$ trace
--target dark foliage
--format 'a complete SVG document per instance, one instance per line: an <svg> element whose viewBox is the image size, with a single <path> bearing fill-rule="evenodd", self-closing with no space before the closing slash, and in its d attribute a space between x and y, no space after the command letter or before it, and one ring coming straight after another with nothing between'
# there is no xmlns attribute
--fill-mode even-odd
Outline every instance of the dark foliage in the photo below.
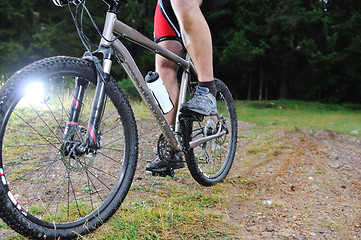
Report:
<svg viewBox="0 0 361 240"><path fill-rule="evenodd" d="M357 0L284 0L277 1L267 0L231 0L226 7L206 14L213 35L214 49L215 75L224 80L238 99L289 99L314 100L328 102L361 102L359 95L361 88L361 2ZM81 56L84 51L67 8L56 8L50 0L31 1L27 0L3 0L0 5L0 64L0 75L3 80L19 68L33 61L47 56L60 55ZM124 22L137 29L148 37L152 38L155 1L145 0L124 1L118 15ZM132 44L126 44L144 73L154 68L154 55ZM100 28L106 8L102 1L92 0L86 4ZM99 42L99 36L93 31L89 21L84 19L85 32L94 43ZM118 80L124 78L126 74L116 67L113 73Z"/></svg>

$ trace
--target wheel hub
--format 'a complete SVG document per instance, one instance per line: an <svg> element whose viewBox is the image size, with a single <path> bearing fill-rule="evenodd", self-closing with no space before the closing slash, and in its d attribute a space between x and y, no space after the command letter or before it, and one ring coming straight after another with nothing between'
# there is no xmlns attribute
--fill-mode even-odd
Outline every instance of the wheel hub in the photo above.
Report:
<svg viewBox="0 0 361 240"><path fill-rule="evenodd" d="M77 136L80 136L81 141L77 140L64 140L60 151L61 153L61 160L65 166L69 171L75 172L79 172L86 171L90 167L91 167L94 161L95 157L95 153L91 149L87 147L84 152L84 147L80 147L83 141L82 140L85 133L81 128L72 130L68 135L69 139L73 139ZM78 150L83 148L83 151Z"/></svg>

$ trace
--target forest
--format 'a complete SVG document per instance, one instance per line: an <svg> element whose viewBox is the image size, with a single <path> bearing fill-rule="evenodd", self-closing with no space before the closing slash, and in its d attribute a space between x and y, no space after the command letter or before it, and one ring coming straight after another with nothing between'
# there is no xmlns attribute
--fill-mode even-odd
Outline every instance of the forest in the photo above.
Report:
<svg viewBox="0 0 361 240"><path fill-rule="evenodd" d="M205 14L212 33L214 49L214 66L215 76L225 81L236 99L251 100L294 99L300 100L339 103L361 103L361 1L356 0L231 0L225 7ZM85 50L77 34L72 17L67 7L60 8L53 5L51 0L2 0L0 6L0 80L3 82L17 70L34 61L48 56L61 55L82 56ZM153 39L153 17L156 1L152 0L121 0L121 6L118 12L118 18L150 38ZM154 69L154 55L133 44L126 43L143 73ZM86 6L100 29L101 29L107 7L101 0L88 0ZM84 31L92 42L99 43L99 38L88 18L84 17ZM116 68L113 73L114 77L120 81L125 78L124 73ZM95 44L92 49L96 49Z"/></svg>

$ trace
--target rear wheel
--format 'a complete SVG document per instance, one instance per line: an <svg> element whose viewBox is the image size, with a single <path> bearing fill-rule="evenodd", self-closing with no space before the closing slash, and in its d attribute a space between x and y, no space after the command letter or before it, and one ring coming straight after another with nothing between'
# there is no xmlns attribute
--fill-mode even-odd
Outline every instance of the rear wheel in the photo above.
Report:
<svg viewBox="0 0 361 240"><path fill-rule="evenodd" d="M134 115L125 95L112 78L106 85L107 100L100 129L100 149L96 152L89 152L82 154L73 154L69 149L82 141L85 137L96 81L96 72L93 64L76 58L57 57L41 60L26 67L12 76L1 90L0 117L0 140L1 144L0 161L0 215L7 224L24 236L40 239L74 238L92 231L101 225L113 215L124 199L130 187L136 167L138 146L136 125ZM89 83L86 89L83 102L78 102L81 111L79 120L67 135L73 136L64 141L64 132L71 104L75 80L79 78Z"/></svg>
<svg viewBox="0 0 361 240"><path fill-rule="evenodd" d="M237 116L233 98L227 86L220 79L215 79L217 91L216 97L217 101L217 111L220 117L214 116L205 116L200 120L193 121L187 120L185 124L190 134L185 134L189 136L184 136L184 140L190 143L205 137L208 137L218 133L220 131L224 133L219 137L208 141L196 147L190 149L185 154L188 167L194 179L202 185L207 186L213 185L223 180L227 175L232 165L235 154L237 142Z"/></svg>

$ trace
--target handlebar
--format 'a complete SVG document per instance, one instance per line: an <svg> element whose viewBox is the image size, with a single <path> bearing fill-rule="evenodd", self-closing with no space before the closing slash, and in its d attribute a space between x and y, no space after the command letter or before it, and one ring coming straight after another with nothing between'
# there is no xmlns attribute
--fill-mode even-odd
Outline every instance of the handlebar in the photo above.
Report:
<svg viewBox="0 0 361 240"><path fill-rule="evenodd" d="M86 3L85 2L85 0L53 0L51 1L55 4L54 5L61 7L68 5L71 3L77 5ZM114 12L118 11L120 0L103 0L108 6L109 7L109 11Z"/></svg>
<svg viewBox="0 0 361 240"><path fill-rule="evenodd" d="M66 6L64 5L68 5L69 1L67 0L52 0L54 4L55 5L61 7Z"/></svg>

